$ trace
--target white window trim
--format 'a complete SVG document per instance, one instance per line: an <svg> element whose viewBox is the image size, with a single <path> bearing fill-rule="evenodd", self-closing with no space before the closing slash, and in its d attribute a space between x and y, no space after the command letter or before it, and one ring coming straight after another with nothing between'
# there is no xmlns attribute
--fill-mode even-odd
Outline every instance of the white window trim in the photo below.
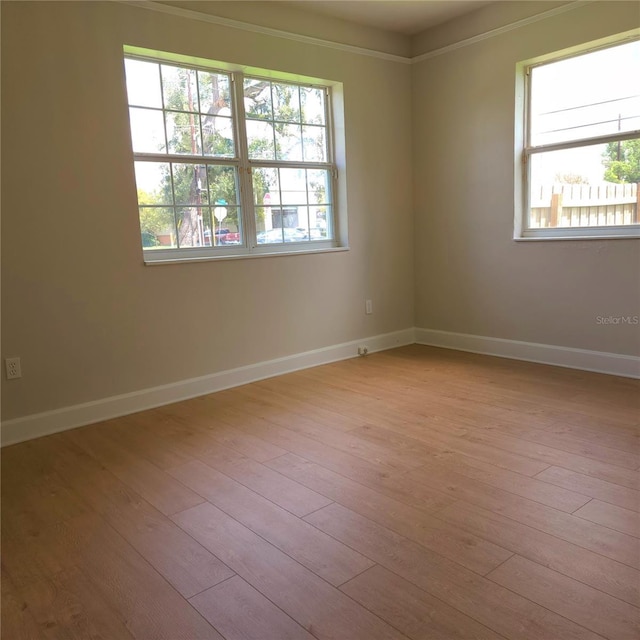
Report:
<svg viewBox="0 0 640 640"><path fill-rule="evenodd" d="M554 143L535 146L530 144L530 108L531 92L530 87L531 69L537 66L561 60L640 39L640 29L634 29L628 32L519 63L516 67L515 131L514 180L515 213L514 222L514 240L521 241L619 239L640 238L640 225L627 225L533 229L528 227L530 206L529 199L529 186L531 157L538 153L581 147L601 143L621 141L640 137L640 129L620 134L597 136L561 143Z"/></svg>
<svg viewBox="0 0 640 640"><path fill-rule="evenodd" d="M156 154L133 152L133 161L151 161L236 166L238 174L239 200L244 244L238 245L142 250L144 263L149 265L295 255L349 251L346 218L346 191L344 126L342 110L342 83L234 64L125 46L123 57L157 63L164 63L212 72L229 74L235 139L236 155L232 158L163 153ZM248 155L243 87L244 76L321 89L325 92L325 109L327 162L316 162L271 160L251 160ZM332 214L329 223L333 238L326 240L311 240L278 244L258 244L256 239L255 208L253 201L252 170L258 167L320 169L329 170ZM139 207L136 196L136 212Z"/></svg>

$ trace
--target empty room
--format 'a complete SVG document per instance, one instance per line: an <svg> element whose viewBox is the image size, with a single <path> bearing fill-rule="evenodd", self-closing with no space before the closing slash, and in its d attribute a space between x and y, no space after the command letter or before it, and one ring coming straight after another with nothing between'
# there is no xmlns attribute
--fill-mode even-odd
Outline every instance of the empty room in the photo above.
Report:
<svg viewBox="0 0 640 640"><path fill-rule="evenodd" d="M637 1L190 1L186 0L42 1L1 1L2 228L1 631L5 640L637 640L640 635L640 6Z"/></svg>

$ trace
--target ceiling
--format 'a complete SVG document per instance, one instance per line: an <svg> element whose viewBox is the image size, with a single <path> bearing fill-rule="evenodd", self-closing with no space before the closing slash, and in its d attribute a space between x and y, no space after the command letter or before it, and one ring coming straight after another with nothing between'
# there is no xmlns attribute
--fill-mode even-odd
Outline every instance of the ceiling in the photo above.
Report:
<svg viewBox="0 0 640 640"><path fill-rule="evenodd" d="M294 6L298 9L339 18L360 24L409 35L413 35L433 26L492 3L493 0L412 0L408 1L370 0L295 0L287 2L282 2L278 4Z"/></svg>

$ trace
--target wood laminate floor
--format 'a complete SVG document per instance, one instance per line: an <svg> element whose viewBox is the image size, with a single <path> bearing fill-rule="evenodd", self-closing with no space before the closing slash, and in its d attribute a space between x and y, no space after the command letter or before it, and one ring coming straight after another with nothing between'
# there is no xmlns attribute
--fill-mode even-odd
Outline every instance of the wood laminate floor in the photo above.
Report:
<svg viewBox="0 0 640 640"><path fill-rule="evenodd" d="M303 371L5 448L2 452L2 636L8 640L30 639L182 640L396 639L637 640L640 636L640 442L639 385L637 381L414 345Z"/></svg>

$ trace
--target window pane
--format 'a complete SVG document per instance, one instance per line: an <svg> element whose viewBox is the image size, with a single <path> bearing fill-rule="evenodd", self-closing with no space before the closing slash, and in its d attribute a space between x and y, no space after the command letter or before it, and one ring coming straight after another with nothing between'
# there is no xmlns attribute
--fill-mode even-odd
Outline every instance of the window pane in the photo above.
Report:
<svg viewBox="0 0 640 640"><path fill-rule="evenodd" d="M531 145L540 145L640 129L640 95L638 80L640 76L640 40L531 68Z"/></svg>
<svg viewBox="0 0 640 640"><path fill-rule="evenodd" d="M202 126L204 155L211 156L234 157L235 153L233 122L231 118L225 117L201 116L202 120Z"/></svg>
<svg viewBox="0 0 640 640"><path fill-rule="evenodd" d="M215 231L215 246L237 245L243 243L241 224L240 208L235 206L223 206L219 205L213 208Z"/></svg>
<svg viewBox="0 0 640 640"><path fill-rule="evenodd" d="M304 160L309 161L326 162L325 128L317 126L303 126L303 140Z"/></svg>
<svg viewBox="0 0 640 640"><path fill-rule="evenodd" d="M298 86L273 83L272 90L274 117L274 121L291 122L300 123L300 103Z"/></svg>
<svg viewBox="0 0 640 640"><path fill-rule="evenodd" d="M199 110L196 70L188 69L171 66L162 65L161 69L164 106L167 109L195 112Z"/></svg>
<svg viewBox="0 0 640 640"><path fill-rule="evenodd" d="M209 207L184 207L176 209L176 215L178 230L178 243L180 248L207 246L205 240L208 236L210 244L211 231L212 227L211 222L211 213Z"/></svg>
<svg viewBox="0 0 640 640"><path fill-rule="evenodd" d="M173 186L176 205L195 205L208 204L208 196L206 167L203 165L172 163Z"/></svg>
<svg viewBox="0 0 640 640"><path fill-rule="evenodd" d="M295 230L296 232L294 236L297 241L308 241L310 237L309 211L308 207L299 207L297 209L297 225Z"/></svg>
<svg viewBox="0 0 640 640"><path fill-rule="evenodd" d="M330 202L330 172L327 170L307 170L307 179L308 199L309 203L313 203L322 204Z"/></svg>
<svg viewBox="0 0 640 640"><path fill-rule="evenodd" d="M246 120L247 140L250 159L264 159L271 160L275 159L274 141L273 132L273 125L265 122L253 120Z"/></svg>
<svg viewBox="0 0 640 640"><path fill-rule="evenodd" d="M231 103L229 85L229 77L223 74L209 73L202 71L197 71L200 103L200 111L206 114L219 115L226 109L225 115L231 115Z"/></svg>
<svg viewBox="0 0 640 640"><path fill-rule="evenodd" d="M278 170L274 168L265 168L261 167L252 169L252 175L254 203L258 205L269 205L273 204L277 205L280 201L279 188Z"/></svg>
<svg viewBox="0 0 640 640"><path fill-rule="evenodd" d="M307 204L306 169L279 169L281 197L282 204Z"/></svg>
<svg viewBox="0 0 640 640"><path fill-rule="evenodd" d="M332 215L332 207L327 205L318 205L309 207L310 225L311 229L310 238L312 240L325 240L333 238Z"/></svg>
<svg viewBox="0 0 640 640"><path fill-rule="evenodd" d="M201 155L201 140L199 122L198 116L190 113L183 113L165 112L168 144L169 153L175 154L196 155Z"/></svg>
<svg viewBox="0 0 640 640"><path fill-rule="evenodd" d="M209 195L211 204L221 206L234 205L238 205L237 185L236 170L234 167L216 166L210 165L208 168L208 173Z"/></svg>
<svg viewBox="0 0 640 640"><path fill-rule="evenodd" d="M143 248L148 249L177 248L173 208L149 207L139 207L139 214Z"/></svg>
<svg viewBox="0 0 640 640"><path fill-rule="evenodd" d="M293 125L275 124L276 138L276 154L278 160L302 161L302 145L301 141L302 133L300 125Z"/></svg>
<svg viewBox="0 0 640 640"><path fill-rule="evenodd" d="M531 160L529 228L583 227L638 224L637 183L640 178L640 139L587 146L574 149L532 154Z"/></svg>
<svg viewBox="0 0 640 640"><path fill-rule="evenodd" d="M271 120L273 117L271 98L271 83L266 80L262 80L245 78L244 83L244 90L245 112L248 117Z"/></svg>
<svg viewBox="0 0 640 640"><path fill-rule="evenodd" d="M133 152L138 153L166 153L166 148L163 118L162 112L148 109L138 108L130 108L130 122Z"/></svg>
<svg viewBox="0 0 640 640"><path fill-rule="evenodd" d="M277 227L275 228L271 228L258 232L256 238L258 244L282 244L284 241L283 231L282 227ZM265 216L265 223L268 219Z"/></svg>
<svg viewBox="0 0 640 640"><path fill-rule="evenodd" d="M159 64L155 63L129 59L125 59L125 68L127 87L128 101L130 105L162 108L162 100L160 84L160 75Z"/></svg>
<svg viewBox="0 0 640 640"><path fill-rule="evenodd" d="M259 234L265 231L266 227L266 221L268 217L270 221L270 207L255 207L255 218L256 232Z"/></svg>
<svg viewBox="0 0 640 640"><path fill-rule="evenodd" d="M301 95L302 121L308 124L325 124L324 90L306 87L300 87Z"/></svg>
<svg viewBox="0 0 640 640"><path fill-rule="evenodd" d="M134 163L135 174L138 197L138 203L141 205L173 205L173 196L170 177L170 163L144 162L139 161Z"/></svg>

